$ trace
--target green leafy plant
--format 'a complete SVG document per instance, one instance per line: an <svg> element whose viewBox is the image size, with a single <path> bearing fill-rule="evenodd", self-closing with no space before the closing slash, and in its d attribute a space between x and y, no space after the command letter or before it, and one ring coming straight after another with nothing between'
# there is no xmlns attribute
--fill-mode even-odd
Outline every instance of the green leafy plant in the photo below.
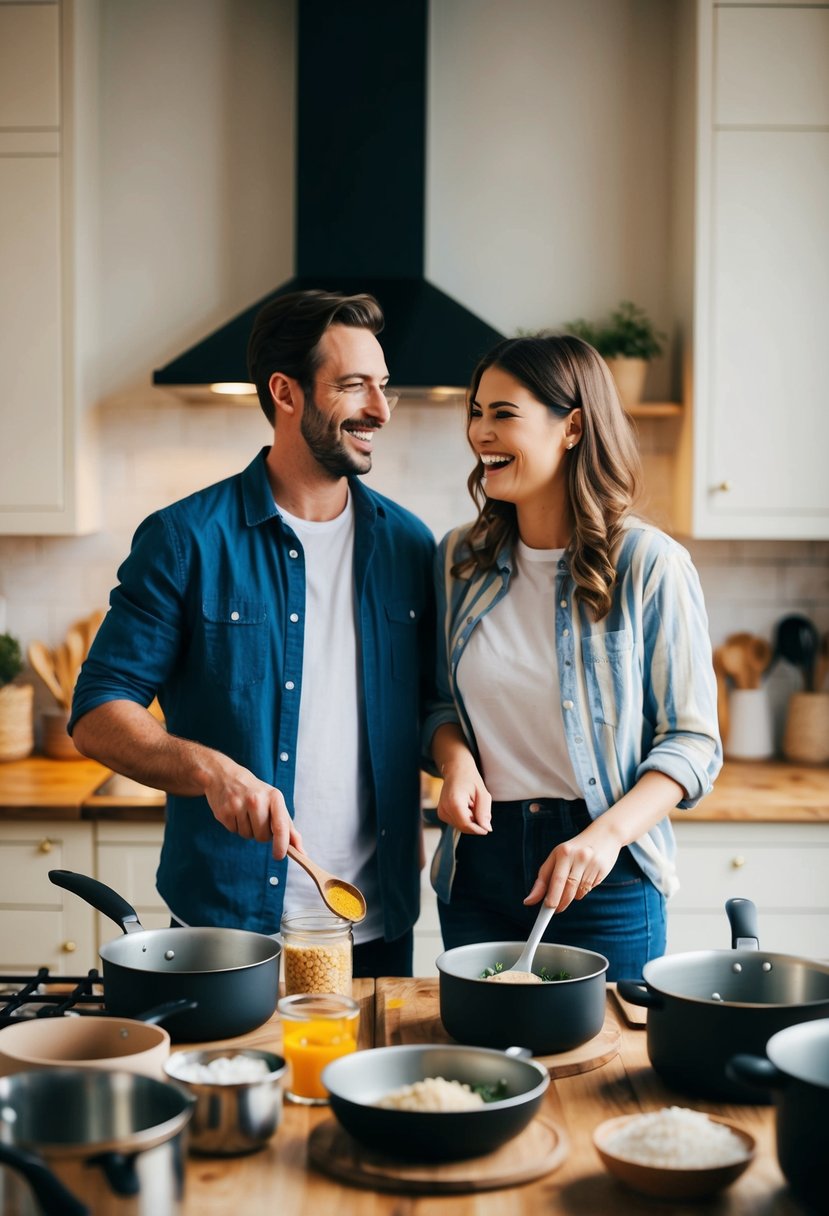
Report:
<svg viewBox="0 0 829 1216"><path fill-rule="evenodd" d="M16 678L23 669L23 663L21 649L18 641L9 633L0 634L0 687L4 686Z"/></svg>
<svg viewBox="0 0 829 1216"><path fill-rule="evenodd" d="M621 302L605 321L596 323L580 319L565 323L565 330L592 345L603 357L610 358L619 356L649 360L662 353L666 335L657 329L644 310L631 301L627 300Z"/></svg>

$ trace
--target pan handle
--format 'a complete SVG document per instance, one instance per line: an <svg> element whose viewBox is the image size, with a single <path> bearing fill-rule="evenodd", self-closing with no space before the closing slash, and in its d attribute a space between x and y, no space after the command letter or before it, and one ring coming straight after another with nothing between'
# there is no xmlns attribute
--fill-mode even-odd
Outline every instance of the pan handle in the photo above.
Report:
<svg viewBox="0 0 829 1216"><path fill-rule="evenodd" d="M88 876L67 870L50 870L48 876L52 883L79 896L96 909L117 923L125 933L143 930L134 908L114 890L99 881Z"/></svg>
<svg viewBox="0 0 829 1216"><path fill-rule="evenodd" d="M0 1163L20 1173L28 1182L40 1208L46 1216L90 1216L90 1209L70 1192L39 1156L4 1144L0 1142Z"/></svg>
<svg viewBox="0 0 829 1216"><path fill-rule="evenodd" d="M663 1000L659 995L648 988L644 982L627 979L620 979L616 981L617 992L622 999L632 1004L650 1009L659 1010L663 1008Z"/></svg>
<svg viewBox="0 0 829 1216"><path fill-rule="evenodd" d="M162 1024L169 1017L182 1012L198 1009L198 1002L192 999L180 998L163 1003L139 1014L132 1015L135 1019L149 1025L155 1025Z"/></svg>
<svg viewBox="0 0 829 1216"><path fill-rule="evenodd" d="M741 1053L733 1056L726 1063L725 1070L730 1079L762 1089L782 1088L786 1081L786 1075L779 1070L770 1060L764 1057Z"/></svg>
<svg viewBox="0 0 829 1216"><path fill-rule="evenodd" d="M759 950L759 941L757 911L755 904L750 899L735 897L726 901L725 907L731 928L732 936L732 949L740 949Z"/></svg>

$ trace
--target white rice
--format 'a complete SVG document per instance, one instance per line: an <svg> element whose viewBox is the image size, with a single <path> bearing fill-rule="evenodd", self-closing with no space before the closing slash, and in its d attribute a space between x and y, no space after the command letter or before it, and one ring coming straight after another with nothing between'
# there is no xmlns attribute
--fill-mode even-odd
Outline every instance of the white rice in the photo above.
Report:
<svg viewBox="0 0 829 1216"><path fill-rule="evenodd" d="M613 1154L645 1165L678 1168L700 1168L722 1166L744 1160L748 1153L743 1142L730 1128L713 1121L705 1114L691 1109L673 1106L633 1118L604 1140L604 1147Z"/></svg>
<svg viewBox="0 0 829 1216"><path fill-rule="evenodd" d="M173 1056L168 1066L169 1073L179 1079L204 1084L216 1084L225 1085L258 1081L269 1075L270 1069L266 1060L260 1057L238 1054L230 1057L224 1056L217 1057L206 1063L194 1061L179 1061Z"/></svg>
<svg viewBox="0 0 829 1216"><path fill-rule="evenodd" d="M383 1108L409 1111L432 1112L448 1112L478 1109L485 1105L484 1098L465 1084L456 1080L447 1080L439 1076L427 1078L399 1088L385 1095L376 1105Z"/></svg>

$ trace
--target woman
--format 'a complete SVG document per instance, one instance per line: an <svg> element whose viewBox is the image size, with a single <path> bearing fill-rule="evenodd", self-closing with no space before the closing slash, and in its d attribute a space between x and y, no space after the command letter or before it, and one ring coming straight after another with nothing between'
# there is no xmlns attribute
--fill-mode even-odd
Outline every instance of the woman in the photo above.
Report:
<svg viewBox="0 0 829 1216"><path fill-rule="evenodd" d="M445 946L527 938L542 900L557 911L544 939L599 951L610 959L609 979L640 975L644 962L665 952L665 899L677 887L670 810L693 806L711 787L721 763L711 651L699 579L684 548L630 513L638 488L639 463L635 442L608 369L593 347L572 336L508 338L488 354L475 370L469 394L468 439L478 461L467 483L479 510L475 523L450 531L438 552L437 584L445 631L438 664L439 701L426 724L434 761L444 780L437 813L446 827L432 868Z"/></svg>

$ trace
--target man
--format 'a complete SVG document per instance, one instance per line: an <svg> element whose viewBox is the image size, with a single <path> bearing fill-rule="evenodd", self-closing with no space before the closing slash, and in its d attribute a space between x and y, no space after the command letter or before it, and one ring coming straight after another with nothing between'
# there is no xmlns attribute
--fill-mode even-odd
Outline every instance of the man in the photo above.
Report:
<svg viewBox="0 0 829 1216"><path fill-rule="evenodd" d="M434 664L433 536L415 516L358 481L371 467L374 440L396 402L377 335L384 321L376 299L311 291L280 297L262 309L254 323L247 356L261 405L274 430L273 441L243 472L152 514L139 526L108 612L79 678L69 727L78 749L113 769L168 792L167 823L156 883L175 919L181 923L235 926L273 934L284 911L321 907L318 893L301 867L284 859L289 842L303 848L318 864L359 886L367 897L368 915L355 929L354 975L411 975L412 929L419 907L419 714ZM167 729L146 710L157 693Z"/></svg>

